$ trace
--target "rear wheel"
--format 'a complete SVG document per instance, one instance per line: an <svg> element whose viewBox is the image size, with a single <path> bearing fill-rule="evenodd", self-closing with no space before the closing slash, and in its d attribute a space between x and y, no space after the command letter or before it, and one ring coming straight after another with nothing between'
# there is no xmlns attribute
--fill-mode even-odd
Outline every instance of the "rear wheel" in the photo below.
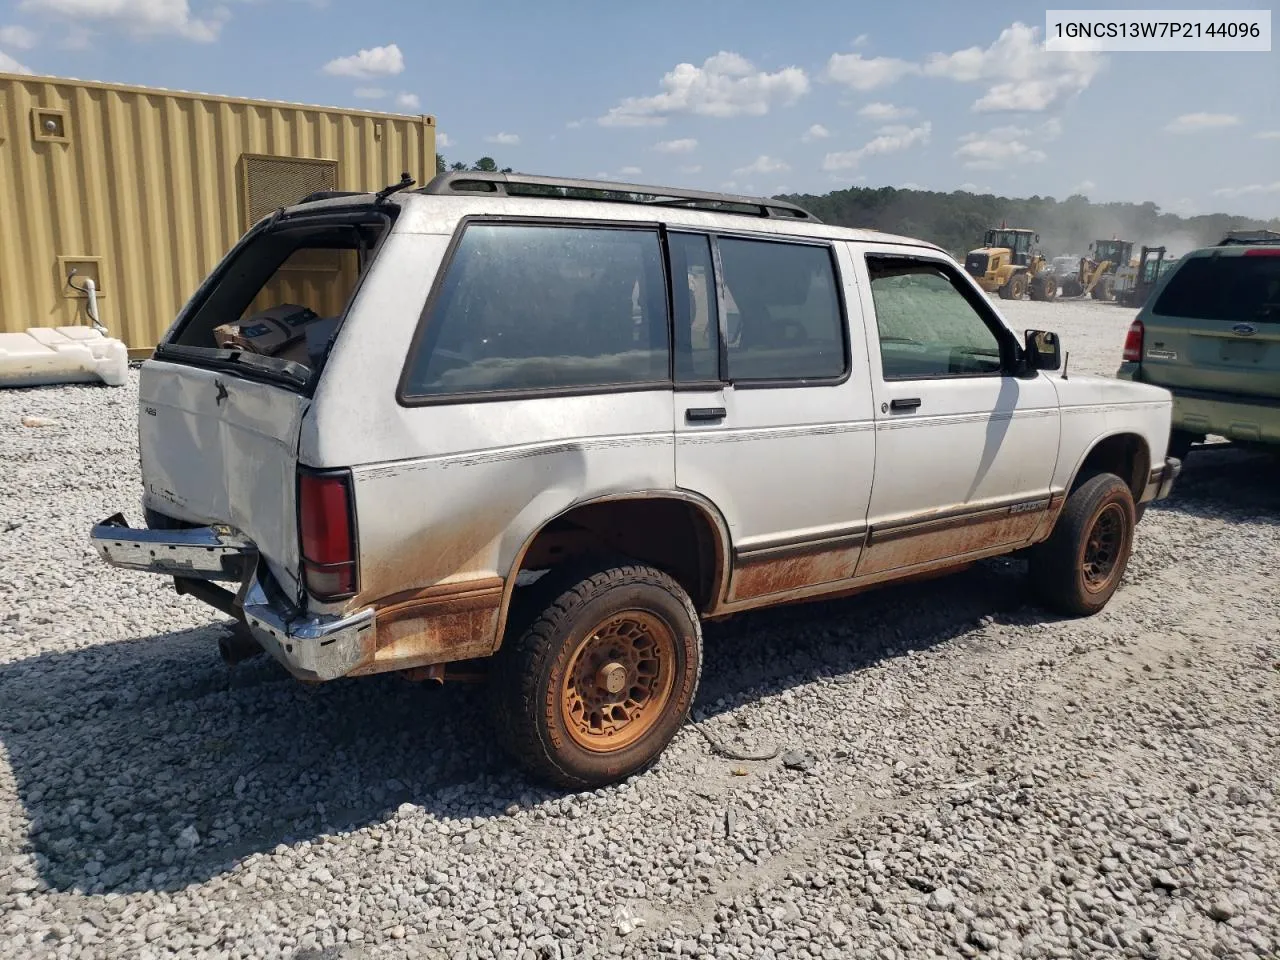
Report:
<svg viewBox="0 0 1280 960"><path fill-rule="evenodd" d="M596 787L621 780L655 762L688 715L698 684L701 666L701 632L697 614L687 593L671 577L647 566L625 564L589 573L563 574L546 586L546 603L526 627L505 642L496 657L491 687L499 737L514 759L535 777L568 788Z"/></svg>
<svg viewBox="0 0 1280 960"><path fill-rule="evenodd" d="M1031 552L1030 571L1034 588L1045 605L1060 613L1079 616L1092 615L1103 608L1119 586L1131 552L1136 515L1132 492L1118 476L1104 472L1085 481L1069 496L1052 534Z"/></svg>
<svg viewBox="0 0 1280 960"><path fill-rule="evenodd" d="M1113 299L1114 283L1113 278L1109 274L1103 276L1095 285L1092 291L1092 299L1100 301L1108 301Z"/></svg>

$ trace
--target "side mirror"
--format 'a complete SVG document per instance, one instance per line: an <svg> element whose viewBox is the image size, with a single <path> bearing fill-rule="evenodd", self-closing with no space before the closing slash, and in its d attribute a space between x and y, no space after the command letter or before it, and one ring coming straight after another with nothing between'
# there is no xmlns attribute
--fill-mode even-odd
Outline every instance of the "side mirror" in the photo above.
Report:
<svg viewBox="0 0 1280 960"><path fill-rule="evenodd" d="M1058 370L1061 364L1060 342L1056 334L1048 331L1034 330L1026 330L1025 335L1024 357L1028 369L1049 371Z"/></svg>
<svg viewBox="0 0 1280 960"><path fill-rule="evenodd" d="M1034 236L1034 242L1038 244L1040 241L1040 237L1037 233Z"/></svg>

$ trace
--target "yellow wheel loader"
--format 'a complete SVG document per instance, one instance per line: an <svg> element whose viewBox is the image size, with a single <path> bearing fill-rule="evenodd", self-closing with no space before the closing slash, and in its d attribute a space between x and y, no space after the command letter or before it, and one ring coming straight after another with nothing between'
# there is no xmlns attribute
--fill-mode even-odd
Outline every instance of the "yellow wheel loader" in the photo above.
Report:
<svg viewBox="0 0 1280 960"><path fill-rule="evenodd" d="M1033 300L1053 300L1058 294L1058 281L1049 269L1045 258L1037 251L1033 251L1033 244L1038 244L1040 236L1029 229L1002 226L986 231L983 247L969 252L965 260L965 269L987 293L996 292L1003 299L1021 299L1029 294Z"/></svg>

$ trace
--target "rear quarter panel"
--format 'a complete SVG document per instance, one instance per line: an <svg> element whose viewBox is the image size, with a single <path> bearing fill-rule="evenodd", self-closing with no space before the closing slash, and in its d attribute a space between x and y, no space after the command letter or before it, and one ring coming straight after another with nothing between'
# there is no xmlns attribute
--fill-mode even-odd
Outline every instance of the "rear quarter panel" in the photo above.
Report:
<svg viewBox="0 0 1280 960"><path fill-rule="evenodd" d="M1052 483L1055 492L1068 489L1088 454L1102 439L1119 434L1136 434L1145 441L1150 457L1150 466L1161 465L1166 454L1169 436L1172 402L1169 391L1145 385L1099 377L1070 375L1068 379L1055 378L1051 381L1058 390L1061 409L1061 435L1058 461Z"/></svg>

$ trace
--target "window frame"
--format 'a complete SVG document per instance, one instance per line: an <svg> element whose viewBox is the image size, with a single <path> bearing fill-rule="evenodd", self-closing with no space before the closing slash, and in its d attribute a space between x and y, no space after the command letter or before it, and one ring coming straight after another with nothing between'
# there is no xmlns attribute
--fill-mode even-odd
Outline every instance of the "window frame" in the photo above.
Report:
<svg viewBox="0 0 1280 960"><path fill-rule="evenodd" d="M852 374L851 339L844 282L834 241L811 238L728 230L701 230L694 229L677 229L671 232L704 234L711 243L713 266L715 270L718 320L720 382L716 385L708 384L702 389L728 385L737 390L760 389L786 389L839 386L848 381ZM728 306L720 241L727 239L811 247L825 249L832 269L832 277L836 289L837 319L841 341L842 371L834 376L807 378L732 378L729 372L728 339ZM698 389L698 385L677 383L677 389Z"/></svg>
<svg viewBox="0 0 1280 960"><path fill-rule="evenodd" d="M877 354L882 382L887 383L988 378L1018 376L1020 349L1015 335L994 310L981 289L963 272L947 261L931 256L893 252L864 251L863 256L868 278L867 294L871 301L870 305L875 326ZM872 271L872 260L905 262L930 265L946 275L955 290L970 306L996 338L1000 351L1000 369L984 373L945 373L900 377L887 375L884 368L883 352L878 313L875 307Z"/></svg>
<svg viewBox="0 0 1280 960"><path fill-rule="evenodd" d="M460 218L433 279L430 291L417 320L396 387L396 400L399 406L407 408L558 397L573 397L673 389L674 347L670 264L661 222L495 215L469 215ZM430 394L410 393L410 376L426 343L432 314L440 299L444 284L466 232L473 225L529 226L580 229L626 230L652 234L657 244L664 288L662 300L666 310L667 371L665 379L614 384L553 387L534 387L485 391L475 390Z"/></svg>

